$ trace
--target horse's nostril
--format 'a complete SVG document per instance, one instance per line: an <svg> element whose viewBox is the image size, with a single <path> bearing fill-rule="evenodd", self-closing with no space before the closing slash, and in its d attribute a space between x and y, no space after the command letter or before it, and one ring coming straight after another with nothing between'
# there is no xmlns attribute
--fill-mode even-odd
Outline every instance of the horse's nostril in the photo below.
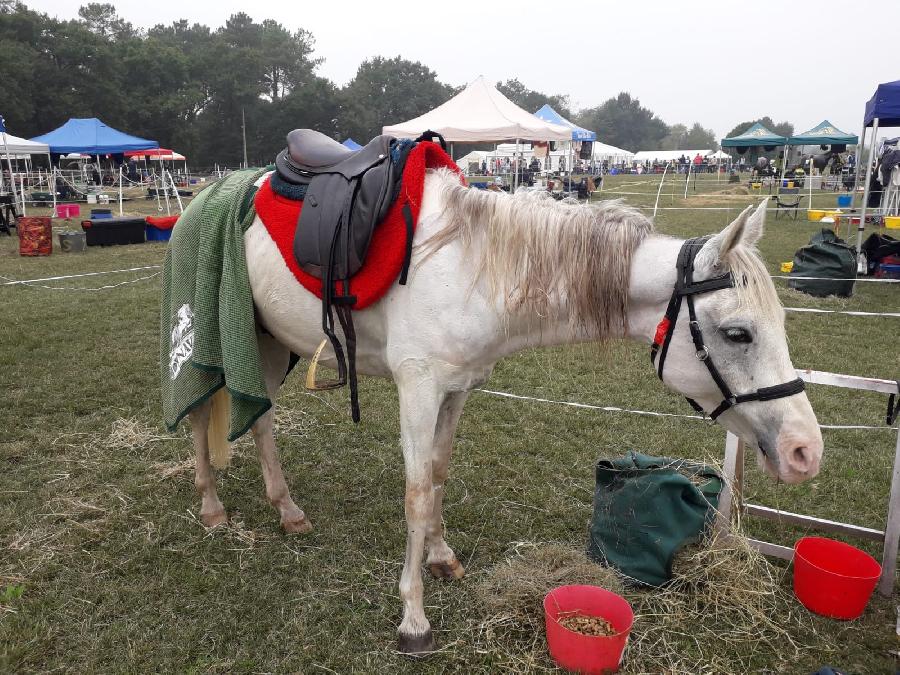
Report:
<svg viewBox="0 0 900 675"><path fill-rule="evenodd" d="M811 464L811 457L808 448L804 446L800 446L794 448L791 452L791 464L794 469L801 472L807 472Z"/></svg>

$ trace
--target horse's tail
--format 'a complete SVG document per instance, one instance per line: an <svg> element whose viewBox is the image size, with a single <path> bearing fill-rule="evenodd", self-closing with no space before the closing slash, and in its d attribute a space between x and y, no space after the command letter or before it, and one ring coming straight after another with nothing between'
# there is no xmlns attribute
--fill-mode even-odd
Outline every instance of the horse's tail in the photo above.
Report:
<svg viewBox="0 0 900 675"><path fill-rule="evenodd" d="M207 434L211 466L219 469L227 467L230 461L231 445L228 440L231 408L230 397L226 387L221 387L213 396L211 400L211 409Z"/></svg>

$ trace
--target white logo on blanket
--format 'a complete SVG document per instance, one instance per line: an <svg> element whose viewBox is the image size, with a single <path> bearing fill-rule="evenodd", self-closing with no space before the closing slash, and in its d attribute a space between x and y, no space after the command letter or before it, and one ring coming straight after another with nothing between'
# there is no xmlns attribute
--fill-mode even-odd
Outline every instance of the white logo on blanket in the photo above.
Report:
<svg viewBox="0 0 900 675"><path fill-rule="evenodd" d="M193 319L193 312L188 304L183 304L174 317L175 325L172 330L171 335L170 362L170 375L172 380L176 379L180 372L183 365L192 355L194 338Z"/></svg>

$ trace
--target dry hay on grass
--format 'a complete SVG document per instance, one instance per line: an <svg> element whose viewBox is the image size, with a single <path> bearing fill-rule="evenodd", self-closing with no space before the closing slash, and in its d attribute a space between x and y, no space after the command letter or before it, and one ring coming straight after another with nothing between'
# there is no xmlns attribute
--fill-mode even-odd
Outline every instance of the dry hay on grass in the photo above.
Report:
<svg viewBox="0 0 900 675"><path fill-rule="evenodd" d="M519 542L513 549L510 555L493 566L478 581L474 588L475 597L485 617L477 626L477 643L480 650L499 652L504 661L508 660L512 670L523 672L548 669L549 664L546 655L543 603L544 596L555 587L568 584L586 584L597 585L618 592L622 591L622 580L612 569L598 565L587 558L583 550L568 544Z"/></svg>
<svg viewBox="0 0 900 675"><path fill-rule="evenodd" d="M134 451L146 449L153 443L172 440L176 437L169 435L159 436L154 428L136 418L121 418L114 421L109 435L100 442L105 449Z"/></svg>
<svg viewBox="0 0 900 675"><path fill-rule="evenodd" d="M623 594L636 612L623 671L682 673L741 672L748 670L751 662L767 667L788 668L805 647L798 642L798 635L813 636L813 627L806 614L783 584L784 569L776 567L750 548L746 538L737 534L686 548L675 559L672 582L663 588L625 587L624 578L612 569L590 562L581 546L519 543L509 557L489 569L474 589L484 617L478 626L479 648L494 653L514 671L536 671L552 669L544 638L543 597L550 589L563 584L594 584Z"/></svg>

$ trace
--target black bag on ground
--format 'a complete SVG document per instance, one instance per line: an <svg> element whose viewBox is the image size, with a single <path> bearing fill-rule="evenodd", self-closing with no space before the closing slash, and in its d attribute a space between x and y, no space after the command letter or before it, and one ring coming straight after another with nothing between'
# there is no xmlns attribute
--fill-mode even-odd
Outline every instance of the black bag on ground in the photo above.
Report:
<svg viewBox="0 0 900 675"><path fill-rule="evenodd" d="M597 463L593 513L589 529L588 556L598 562L611 565L627 576L647 585L659 586L671 579L673 557L683 546L698 541L715 516L723 481L716 470L704 464L682 460L648 456L630 451L626 457L614 460L602 460Z"/></svg>
<svg viewBox="0 0 900 675"><path fill-rule="evenodd" d="M889 235L883 234L873 233L864 241L861 247L862 252L865 254L868 266L868 274L874 273L875 269L882 260L890 256L900 256L900 242Z"/></svg>
<svg viewBox="0 0 900 675"><path fill-rule="evenodd" d="M855 250L838 237L832 229L824 228L819 232L813 235L809 244L798 250L794 256L791 277L827 277L823 280L790 279L789 284L790 288L818 297L835 296L848 297L852 295L856 274L856 255ZM839 281L839 279L851 279L848 281Z"/></svg>

